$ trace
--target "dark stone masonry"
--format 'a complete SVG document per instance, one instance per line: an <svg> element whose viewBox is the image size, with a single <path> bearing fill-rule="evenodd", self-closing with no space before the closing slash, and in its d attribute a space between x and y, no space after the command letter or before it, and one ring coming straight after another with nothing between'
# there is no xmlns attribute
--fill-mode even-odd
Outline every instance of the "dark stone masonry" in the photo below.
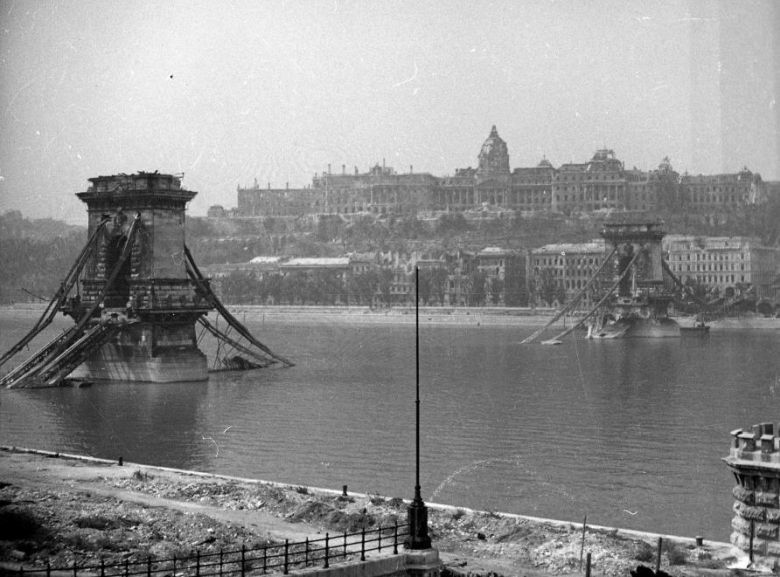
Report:
<svg viewBox="0 0 780 577"><path fill-rule="evenodd" d="M733 510L731 541L734 545L776 567L780 565L780 426L773 423L759 423L747 430L737 429L732 432L733 440L729 455L723 459L732 471L737 482L732 492L735 499Z"/></svg>

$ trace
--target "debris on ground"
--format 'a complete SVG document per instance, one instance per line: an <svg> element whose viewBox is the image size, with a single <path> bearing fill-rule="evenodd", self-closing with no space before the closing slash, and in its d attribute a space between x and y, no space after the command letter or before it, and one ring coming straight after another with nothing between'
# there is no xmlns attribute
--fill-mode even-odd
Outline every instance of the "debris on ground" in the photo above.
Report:
<svg viewBox="0 0 780 577"><path fill-rule="evenodd" d="M34 565L68 566L102 559L107 563L176 557L240 548L260 546L294 536L357 531L405 523L407 501L373 495L342 495L296 487L187 474L154 469L85 464L0 451L0 562ZM483 575L525 576L583 574L583 554L590 553L594 575L627 577L641 565L655 565L657 554L654 535L641 538L629 532L588 528L583 537L582 525L546 522L493 513L451 508L430 508L429 523L432 541L447 563L445 574L461 577ZM668 540L661 557L661 568L673 577L728 575L728 565L735 562L740 552L721 544L701 544Z"/></svg>

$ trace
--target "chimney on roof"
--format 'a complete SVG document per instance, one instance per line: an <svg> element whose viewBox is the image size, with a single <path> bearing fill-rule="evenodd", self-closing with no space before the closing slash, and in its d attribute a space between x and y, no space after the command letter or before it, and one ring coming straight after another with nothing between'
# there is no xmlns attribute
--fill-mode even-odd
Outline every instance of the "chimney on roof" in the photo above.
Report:
<svg viewBox="0 0 780 577"><path fill-rule="evenodd" d="M342 166L342 175L345 175L346 173L346 166L344 163Z"/></svg>

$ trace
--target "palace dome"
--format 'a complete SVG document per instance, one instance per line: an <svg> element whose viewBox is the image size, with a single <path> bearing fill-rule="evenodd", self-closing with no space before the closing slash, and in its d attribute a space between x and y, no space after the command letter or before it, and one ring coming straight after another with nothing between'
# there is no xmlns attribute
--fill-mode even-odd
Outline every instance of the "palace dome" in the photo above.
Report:
<svg viewBox="0 0 780 577"><path fill-rule="evenodd" d="M493 125L489 136L483 144L478 157L478 164L480 172L509 172L509 160L508 149L505 141L499 136L495 125Z"/></svg>

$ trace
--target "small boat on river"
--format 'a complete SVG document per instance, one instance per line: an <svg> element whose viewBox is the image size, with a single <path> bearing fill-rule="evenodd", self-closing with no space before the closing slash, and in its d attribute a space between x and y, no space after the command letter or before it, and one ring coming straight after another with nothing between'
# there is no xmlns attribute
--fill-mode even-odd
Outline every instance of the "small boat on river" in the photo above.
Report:
<svg viewBox="0 0 780 577"><path fill-rule="evenodd" d="M704 320L698 319L691 325L687 325L681 324L679 328L681 335L696 336L709 334L710 326L705 323Z"/></svg>

